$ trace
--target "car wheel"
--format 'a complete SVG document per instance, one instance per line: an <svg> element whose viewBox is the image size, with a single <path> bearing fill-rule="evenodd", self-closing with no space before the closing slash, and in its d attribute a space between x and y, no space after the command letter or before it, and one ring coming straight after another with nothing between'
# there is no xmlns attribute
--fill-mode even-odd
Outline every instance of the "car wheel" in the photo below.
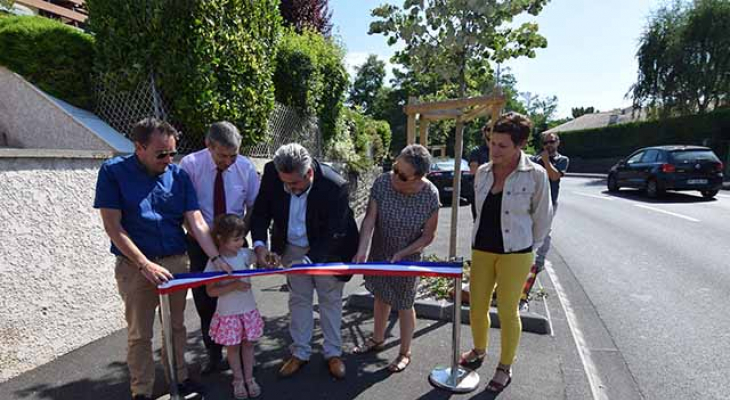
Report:
<svg viewBox="0 0 730 400"><path fill-rule="evenodd" d="M704 198L709 198L707 199L713 198L718 194L719 190L702 190L701 193Z"/></svg>
<svg viewBox="0 0 730 400"><path fill-rule="evenodd" d="M662 189L660 189L659 185L656 179L652 179L647 182L646 192L649 198L657 198L663 195L664 193Z"/></svg>
<svg viewBox="0 0 730 400"><path fill-rule="evenodd" d="M607 183L607 187L609 192L618 192L620 188L617 181L615 174L611 174L608 176Z"/></svg>

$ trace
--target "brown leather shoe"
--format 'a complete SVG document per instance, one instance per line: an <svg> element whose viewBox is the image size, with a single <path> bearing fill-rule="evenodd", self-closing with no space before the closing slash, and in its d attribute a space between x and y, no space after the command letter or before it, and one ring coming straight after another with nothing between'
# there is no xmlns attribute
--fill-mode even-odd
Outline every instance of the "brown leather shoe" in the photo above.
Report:
<svg viewBox="0 0 730 400"><path fill-rule="evenodd" d="M292 375L298 371L303 365L307 363L307 360L302 360L292 355L284 364L280 369L278 373L280 377L288 377Z"/></svg>
<svg viewBox="0 0 730 400"><path fill-rule="evenodd" d="M344 379L346 375L346 370L344 362L338 357L333 357L328 360L328 366L330 374L334 377L338 379Z"/></svg>

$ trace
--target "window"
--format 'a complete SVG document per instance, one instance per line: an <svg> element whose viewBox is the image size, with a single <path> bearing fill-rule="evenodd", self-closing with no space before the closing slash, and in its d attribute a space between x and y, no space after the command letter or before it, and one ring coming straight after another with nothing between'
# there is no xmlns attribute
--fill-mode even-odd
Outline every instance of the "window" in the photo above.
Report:
<svg viewBox="0 0 730 400"><path fill-rule="evenodd" d="M690 163L695 162L706 161L719 162L719 160L715 154L710 150L691 150L675 151L671 153L672 159L677 163Z"/></svg>
<svg viewBox="0 0 730 400"><path fill-rule="evenodd" d="M644 152L640 152L635 154L628 159L626 163L629 164L634 164L639 162L643 156L644 154Z"/></svg>
<svg viewBox="0 0 730 400"><path fill-rule="evenodd" d="M650 149L645 152L644 155L641 160L642 163L652 163L656 162L658 155L659 151L655 149Z"/></svg>

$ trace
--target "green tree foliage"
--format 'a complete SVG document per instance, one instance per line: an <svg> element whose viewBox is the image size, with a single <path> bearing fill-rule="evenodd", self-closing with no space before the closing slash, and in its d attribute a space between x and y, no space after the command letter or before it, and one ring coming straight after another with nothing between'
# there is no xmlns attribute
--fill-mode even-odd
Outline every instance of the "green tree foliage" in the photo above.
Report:
<svg viewBox="0 0 730 400"><path fill-rule="evenodd" d="M352 170L361 171L382 160L386 153L390 144L391 129L387 122L373 119L372 117L362 114L356 110L344 108L340 121L342 126L339 130L337 142L343 139L345 143L333 143L330 153L333 157L347 162Z"/></svg>
<svg viewBox="0 0 730 400"><path fill-rule="evenodd" d="M263 138L266 132L269 115L274 105L274 88L272 79L277 41L280 34L281 21L277 0L263 0L252 2L244 0L211 0L207 1L185 0L158 0L146 2L120 2L108 0L89 0L90 26L97 39L97 69L105 77L134 84L153 74L171 108L172 120L201 143L208 124L218 120L229 120L238 126L244 137L244 143L254 143Z"/></svg>
<svg viewBox="0 0 730 400"><path fill-rule="evenodd" d="M21 75L36 86L52 95L84 109L91 110L94 106L92 75L92 68L94 56L94 40L92 36L56 21L41 17L30 16L0 17L0 64Z"/></svg>
<svg viewBox="0 0 730 400"><path fill-rule="evenodd" d="M590 114L600 112L597 110L592 106L590 107L577 107L571 108L571 113L573 118L577 118L581 116L586 114Z"/></svg>
<svg viewBox="0 0 730 400"><path fill-rule="evenodd" d="M312 30L305 30L301 35L292 30L287 30L282 39L277 56L274 77L276 100L286 105L294 107L302 116L315 116L319 118L319 125L326 145L330 145L338 130L338 120L343 107L344 94L350 79L344 66L344 50L332 38L327 38Z"/></svg>
<svg viewBox="0 0 730 400"><path fill-rule="evenodd" d="M659 117L706 112L711 107L717 108L730 102L730 2L723 0L697 0L690 3L677 1L661 8L653 14L641 37L637 57L639 66L637 81L631 88L629 94L633 97L634 107L647 107L658 110Z"/></svg>
<svg viewBox="0 0 730 400"><path fill-rule="evenodd" d="M402 7L391 5L383 5L373 10L372 15L378 19L370 24L370 33L383 34L388 38L388 44L393 45L402 40L405 49L396 52L395 59L419 74L435 74L447 81L457 84L459 98L466 94L468 69L478 66L488 68L489 61L500 62L520 56L535 57L535 48L547 47L547 40L537 33L538 27L533 23L524 23L516 27L508 25L515 16L525 13L537 15L549 0L474 1L470 0L405 0Z"/></svg>
<svg viewBox="0 0 730 400"><path fill-rule="evenodd" d="M349 99L352 104L360 107L364 113L371 115L378 95L383 86L385 74L385 63L378 59L376 55L371 54L363 64L357 68L357 73L349 94Z"/></svg>
<svg viewBox="0 0 730 400"><path fill-rule="evenodd" d="M301 33L308 29L316 31L325 36L330 36L332 25L331 21L332 13L329 9L328 4L328 0L282 0L279 7L286 26L294 28L296 32Z"/></svg>

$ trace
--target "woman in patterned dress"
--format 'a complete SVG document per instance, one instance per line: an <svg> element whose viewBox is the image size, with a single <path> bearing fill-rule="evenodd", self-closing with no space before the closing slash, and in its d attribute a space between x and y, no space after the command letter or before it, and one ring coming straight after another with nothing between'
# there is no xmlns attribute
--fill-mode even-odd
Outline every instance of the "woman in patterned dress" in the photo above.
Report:
<svg viewBox="0 0 730 400"><path fill-rule="evenodd" d="M381 175L374 181L366 214L361 227L359 247L353 262L376 261L390 262L409 261L421 261L423 249L433 241L438 223L439 198L437 188L425 178L430 166L430 155L425 147L418 145L411 145L404 148L394 163L392 171ZM413 307L418 284L418 277L374 276L365 276L365 286L375 296L374 313L374 335L353 350L356 355L381 350L385 340L385 328L392 308L398 311L401 341L399 355L387 368L392 372L400 372L408 366L411 360L410 347L415 326L416 315ZM373 238L369 256L367 248Z"/></svg>

